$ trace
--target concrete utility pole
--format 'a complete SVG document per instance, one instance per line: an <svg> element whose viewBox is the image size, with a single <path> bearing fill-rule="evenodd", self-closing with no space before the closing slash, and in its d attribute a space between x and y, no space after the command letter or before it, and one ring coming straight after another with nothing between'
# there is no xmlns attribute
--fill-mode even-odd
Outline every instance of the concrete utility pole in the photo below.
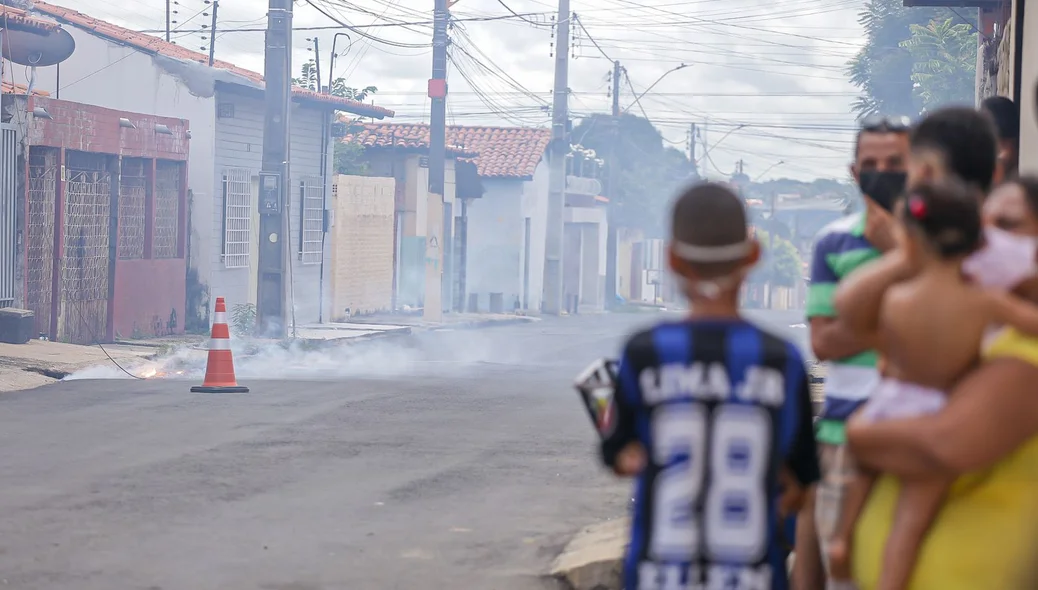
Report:
<svg viewBox="0 0 1038 590"><path fill-rule="evenodd" d="M620 155L619 151L620 137L620 121L621 113L619 97L622 68L619 61L614 61L612 77L612 118L611 122L613 137L610 153L609 170L609 201L606 208L607 218L607 240L605 290L605 309L613 309L616 303L617 285L617 245L616 210L620 196L619 181Z"/></svg>
<svg viewBox="0 0 1038 590"><path fill-rule="evenodd" d="M268 21L265 42L265 96L266 104L259 206L260 219L258 268L257 321L259 334L265 337L284 338L287 330L287 286L285 277L288 260L286 245L289 239L288 220L285 204L288 193L286 186L290 177L289 154L289 128L291 77L292 0L269 0Z"/></svg>
<svg viewBox="0 0 1038 590"><path fill-rule="evenodd" d="M697 149L697 127L695 123L690 124L689 144L688 148L689 152L689 158L692 169L693 176L698 180L700 177L698 169L696 153Z"/></svg>
<svg viewBox="0 0 1038 590"><path fill-rule="evenodd" d="M428 95L431 100L428 197L425 264L425 290L423 308L423 318L428 321L440 321L442 317L442 288L445 246L443 214L444 210L446 115L446 98L447 94L446 71L448 38L447 29L449 17L448 0L435 0L434 11L433 51L432 76L428 83Z"/></svg>
<svg viewBox="0 0 1038 590"><path fill-rule="evenodd" d="M172 0L166 0L165 5L165 41L170 43L171 39L171 4Z"/></svg>
<svg viewBox="0 0 1038 590"><path fill-rule="evenodd" d="M555 50L555 71L552 116L552 141L550 151L548 218L546 241L542 308L544 313L558 315L563 311L563 243L566 177L565 161L569 151L568 134L569 119L568 114L568 72L570 21L570 0L559 0L557 23L558 32Z"/></svg>

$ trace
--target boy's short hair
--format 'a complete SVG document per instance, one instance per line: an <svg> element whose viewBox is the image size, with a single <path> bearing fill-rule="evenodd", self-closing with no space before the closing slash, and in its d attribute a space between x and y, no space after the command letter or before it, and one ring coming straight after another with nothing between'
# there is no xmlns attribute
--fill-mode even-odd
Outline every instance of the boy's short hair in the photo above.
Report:
<svg viewBox="0 0 1038 590"><path fill-rule="evenodd" d="M999 148L997 128L989 112L966 107L947 107L935 111L916 124L911 133L911 146L913 150L933 150L941 155L949 171L963 181L974 185L986 194L991 188L996 167Z"/></svg>
<svg viewBox="0 0 1038 590"><path fill-rule="evenodd" d="M674 242L697 247L722 247L745 243L748 237L747 216L744 204L734 191L720 183L704 182L693 185L681 194L674 205L672 214L671 237ZM701 276L708 277L726 274L738 266L741 262L724 262L708 263L687 261Z"/></svg>

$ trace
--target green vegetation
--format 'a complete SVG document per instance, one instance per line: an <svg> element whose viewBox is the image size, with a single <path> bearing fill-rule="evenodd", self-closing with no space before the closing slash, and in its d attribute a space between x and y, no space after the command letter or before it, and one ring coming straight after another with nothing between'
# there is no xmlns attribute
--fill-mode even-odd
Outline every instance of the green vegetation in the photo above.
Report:
<svg viewBox="0 0 1038 590"><path fill-rule="evenodd" d="M875 114L916 116L943 104L956 103L973 104L977 43L975 23L964 20L964 14L976 15L976 11L958 13L946 8L904 7L901 0L869 0L859 14L859 21L866 35L866 43L848 64L848 76L862 92L852 108L860 118Z"/></svg>

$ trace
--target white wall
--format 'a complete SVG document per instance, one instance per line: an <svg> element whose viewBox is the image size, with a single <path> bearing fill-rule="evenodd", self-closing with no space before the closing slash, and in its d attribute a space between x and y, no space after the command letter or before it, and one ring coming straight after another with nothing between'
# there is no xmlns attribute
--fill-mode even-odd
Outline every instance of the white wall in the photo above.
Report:
<svg viewBox="0 0 1038 590"><path fill-rule="evenodd" d="M536 167L533 179L523 184L522 216L531 218L529 285L525 288L528 294L530 310L540 310L543 293L544 265L548 212L549 184L549 166L545 158ZM520 280L522 276L523 260L520 264Z"/></svg>
<svg viewBox="0 0 1038 590"><path fill-rule="evenodd" d="M192 136L188 164L188 187L194 198L191 215L191 233L189 237L190 264L203 279L209 275L212 267L209 259L198 256L199 249L211 239L210 212L195 205L211 198L214 179L215 102L198 83L192 85L198 96L189 91L185 80L160 67L151 56L94 36L72 26L64 26L76 41L76 51L62 65L37 69L36 89L48 91L52 97L120 110L188 120ZM23 66L12 66L8 61L4 70L13 73L15 83L26 83Z"/></svg>
<svg viewBox="0 0 1038 590"><path fill-rule="evenodd" d="M521 297L522 260L524 229L523 201L524 197L524 182L517 180L483 179L484 194L481 198L473 200L468 209L468 257L466 283L468 295L477 294L479 308L484 311L489 307L489 293L503 293L505 309L510 308L516 296ZM531 283L536 272L531 264ZM536 294L530 291L531 302ZM531 219L531 234L535 233ZM541 261L543 266L543 245Z"/></svg>

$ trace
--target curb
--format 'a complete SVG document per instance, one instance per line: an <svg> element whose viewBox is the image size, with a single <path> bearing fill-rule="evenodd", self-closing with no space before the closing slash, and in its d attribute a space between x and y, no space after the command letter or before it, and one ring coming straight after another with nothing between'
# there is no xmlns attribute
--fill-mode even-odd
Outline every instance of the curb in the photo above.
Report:
<svg viewBox="0 0 1038 590"><path fill-rule="evenodd" d="M549 575L565 584L573 590L622 590L622 562L628 540L629 518L621 518L585 527L573 537L553 563Z"/></svg>
<svg viewBox="0 0 1038 590"><path fill-rule="evenodd" d="M475 320L468 322L462 322L448 325L424 327L420 328L419 332L430 332L456 330L461 330L478 329L491 327L539 322L539 318L524 316L518 316L514 318L494 320Z"/></svg>

